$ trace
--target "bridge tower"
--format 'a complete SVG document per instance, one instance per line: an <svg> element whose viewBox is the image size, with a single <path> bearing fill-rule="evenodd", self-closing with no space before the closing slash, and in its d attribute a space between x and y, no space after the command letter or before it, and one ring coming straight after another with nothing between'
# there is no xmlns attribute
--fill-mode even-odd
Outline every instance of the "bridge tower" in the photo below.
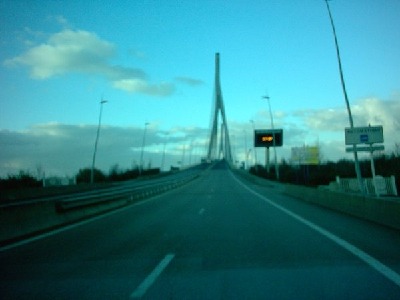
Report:
<svg viewBox="0 0 400 300"><path fill-rule="evenodd" d="M213 107L212 110L210 132L210 137L207 155L208 160L212 160L224 158L230 163L232 162L232 158L228 128L223 100L220 82L220 72L219 53L215 53L215 79ZM222 120L220 132L220 137L219 148L218 145L218 137L219 119L219 115L221 115Z"/></svg>

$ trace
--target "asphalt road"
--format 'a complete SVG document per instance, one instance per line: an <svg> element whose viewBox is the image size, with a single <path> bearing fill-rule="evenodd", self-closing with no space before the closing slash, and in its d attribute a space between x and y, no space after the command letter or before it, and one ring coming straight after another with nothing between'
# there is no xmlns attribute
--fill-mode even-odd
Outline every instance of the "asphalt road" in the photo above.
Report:
<svg viewBox="0 0 400 300"><path fill-rule="evenodd" d="M222 162L196 180L183 187L124 209L51 233L22 245L0 250L0 299L262 299L400 299L400 235L397 231L304 203L278 193L274 186L255 186L234 174Z"/></svg>

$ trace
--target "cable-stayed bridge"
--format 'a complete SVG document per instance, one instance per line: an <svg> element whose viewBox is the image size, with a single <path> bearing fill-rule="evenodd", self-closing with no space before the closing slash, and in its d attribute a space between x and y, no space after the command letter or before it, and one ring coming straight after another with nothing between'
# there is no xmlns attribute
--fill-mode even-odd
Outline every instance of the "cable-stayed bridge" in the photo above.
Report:
<svg viewBox="0 0 400 300"><path fill-rule="evenodd" d="M207 155L208 160L222 159L223 158L230 163L232 162L232 155L231 151L229 134L228 125L226 117L222 93L220 78L220 57L219 53L215 53L215 80L213 102L213 107L211 117L210 136ZM221 117L221 123L219 123L219 117Z"/></svg>

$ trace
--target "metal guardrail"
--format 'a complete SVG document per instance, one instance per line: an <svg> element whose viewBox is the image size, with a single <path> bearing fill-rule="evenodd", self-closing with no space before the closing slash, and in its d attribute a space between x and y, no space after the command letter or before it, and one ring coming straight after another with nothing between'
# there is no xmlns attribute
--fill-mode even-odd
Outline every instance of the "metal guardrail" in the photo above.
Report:
<svg viewBox="0 0 400 300"><path fill-rule="evenodd" d="M9 201L0 204L0 209L9 209L34 205L41 203L51 202L55 202L59 203L65 201L83 200L84 198L89 199L93 199L101 197L108 198L116 198L114 197L132 193L135 191L139 192L145 188L150 188L155 186L168 185L174 182L178 182L185 180L199 174L204 171L204 167L194 169L177 173L171 176L172 178L168 176L164 176L154 179L146 180L142 181L137 179L129 182L129 181L120 182L112 184L108 187L102 187L100 188L64 194L52 195L44 196L30 199Z"/></svg>
<svg viewBox="0 0 400 300"><path fill-rule="evenodd" d="M100 190L86 195L78 196L73 196L55 201L56 211L60 213L75 209L79 209L85 207L98 205L126 198L127 202L128 203L160 194L183 185L193 180L200 175L196 174L189 177L176 180L167 181L160 183L148 184L129 188L125 187L109 190Z"/></svg>

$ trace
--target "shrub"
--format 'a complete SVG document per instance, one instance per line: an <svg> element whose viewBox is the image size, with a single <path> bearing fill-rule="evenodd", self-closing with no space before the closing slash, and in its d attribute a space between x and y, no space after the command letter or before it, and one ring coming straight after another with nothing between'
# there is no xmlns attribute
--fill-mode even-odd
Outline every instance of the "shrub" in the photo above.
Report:
<svg viewBox="0 0 400 300"><path fill-rule="evenodd" d="M90 183L91 181L91 168L83 168L85 169L80 169L77 175L76 176L76 181L78 184L83 183ZM104 182L106 181L106 177L102 171L98 169L94 169L94 182Z"/></svg>
<svg viewBox="0 0 400 300"><path fill-rule="evenodd" d="M0 182L0 189L5 190L24 188L35 187L41 187L42 185L42 181L37 179L29 174L29 173L24 171L20 171L18 175L10 175L5 179L1 179Z"/></svg>

